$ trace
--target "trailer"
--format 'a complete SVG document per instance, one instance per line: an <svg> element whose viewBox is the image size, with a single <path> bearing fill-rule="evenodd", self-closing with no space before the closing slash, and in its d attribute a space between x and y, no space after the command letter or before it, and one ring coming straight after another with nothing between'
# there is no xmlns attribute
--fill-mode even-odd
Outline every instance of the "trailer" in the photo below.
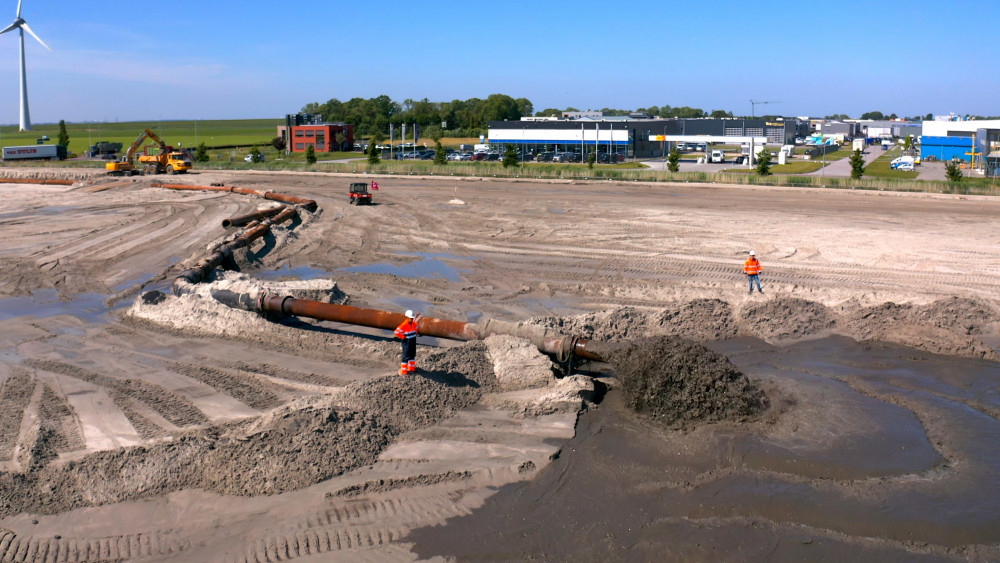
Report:
<svg viewBox="0 0 1000 563"><path fill-rule="evenodd" d="M62 145L32 145L28 146L19 146L3 147L3 161L24 160L49 160L53 159L64 160L67 158L67 148Z"/></svg>

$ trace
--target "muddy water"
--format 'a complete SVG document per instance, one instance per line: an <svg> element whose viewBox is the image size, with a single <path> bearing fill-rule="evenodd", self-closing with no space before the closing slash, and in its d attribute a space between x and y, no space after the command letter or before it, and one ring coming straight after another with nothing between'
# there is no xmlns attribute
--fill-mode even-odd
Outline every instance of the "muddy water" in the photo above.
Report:
<svg viewBox="0 0 1000 563"><path fill-rule="evenodd" d="M565 445L559 458L535 480L505 487L473 515L449 521L449 526L419 530L410 535L420 556L443 555L489 559L558 558L653 560L897 560L1000 559L1000 415L1000 367L997 363L938 356L888 344L861 344L839 336L776 349L757 340L732 340L711 345L767 390L773 405L763 420L751 423L706 425L689 431L662 431L627 412L619 392L612 392L601 407L581 417L577 437Z"/></svg>

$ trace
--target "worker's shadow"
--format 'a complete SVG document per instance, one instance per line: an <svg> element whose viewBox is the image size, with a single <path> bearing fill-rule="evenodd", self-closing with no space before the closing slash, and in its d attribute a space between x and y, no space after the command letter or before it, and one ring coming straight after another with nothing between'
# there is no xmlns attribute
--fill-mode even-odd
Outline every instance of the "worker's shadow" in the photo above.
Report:
<svg viewBox="0 0 1000 563"><path fill-rule="evenodd" d="M463 387L474 388L481 388L480 383L472 379L468 378L465 374L453 371L435 370L428 370L420 369L408 377L418 377L438 383L445 386L459 388Z"/></svg>

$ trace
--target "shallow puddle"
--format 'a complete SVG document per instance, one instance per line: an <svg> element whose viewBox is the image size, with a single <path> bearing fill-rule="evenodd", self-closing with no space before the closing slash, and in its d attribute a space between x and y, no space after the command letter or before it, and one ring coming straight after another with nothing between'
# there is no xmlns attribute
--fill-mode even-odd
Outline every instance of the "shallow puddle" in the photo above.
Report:
<svg viewBox="0 0 1000 563"><path fill-rule="evenodd" d="M408 253L403 256L418 256L423 259L402 265L383 263L373 264L342 269L341 271L350 272L385 274L390 274L408 278L441 278L454 282L458 282L462 280L461 274L467 270L455 268L445 262L445 260L457 260L470 259L447 254Z"/></svg>
<svg viewBox="0 0 1000 563"><path fill-rule="evenodd" d="M80 294L69 300L61 300L58 291L54 289L41 289L33 292L30 297L14 297L0 299L0 321L21 317L44 318L65 315L74 316L84 321L97 324L104 323L109 321L108 315L112 310L120 308L129 303L123 303L110 310L105 304L108 295L89 293Z"/></svg>

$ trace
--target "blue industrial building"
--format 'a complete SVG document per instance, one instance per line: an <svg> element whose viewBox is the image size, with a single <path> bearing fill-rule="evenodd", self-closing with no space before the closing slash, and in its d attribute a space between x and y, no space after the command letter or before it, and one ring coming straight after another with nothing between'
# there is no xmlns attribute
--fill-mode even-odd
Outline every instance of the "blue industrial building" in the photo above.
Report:
<svg viewBox="0 0 1000 563"><path fill-rule="evenodd" d="M923 136L921 139L921 160L929 160L950 161L954 159L969 161L971 152L973 145L973 138L969 136Z"/></svg>

